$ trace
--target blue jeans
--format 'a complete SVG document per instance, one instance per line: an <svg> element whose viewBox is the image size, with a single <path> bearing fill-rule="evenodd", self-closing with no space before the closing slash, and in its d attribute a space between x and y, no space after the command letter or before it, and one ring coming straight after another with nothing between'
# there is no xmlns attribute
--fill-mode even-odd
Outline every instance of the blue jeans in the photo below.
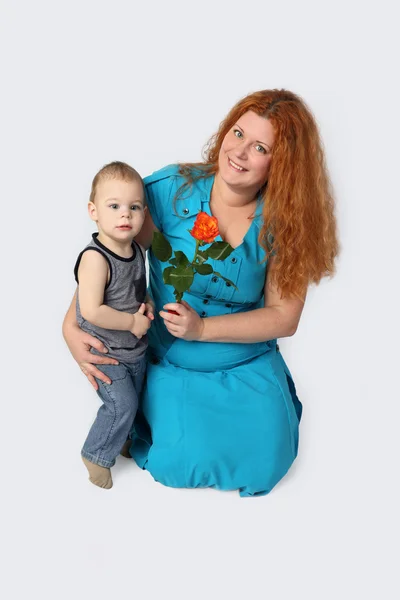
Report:
<svg viewBox="0 0 400 600"><path fill-rule="evenodd" d="M144 358L135 363L120 363L116 365L96 365L99 369L111 379L112 383L108 385L96 378L99 387L97 392L103 403L99 409L95 420L90 430L81 452L82 456L91 462L109 468L115 464L115 460L127 439L135 417L138 405L138 398L142 388L146 367L146 359Z"/></svg>

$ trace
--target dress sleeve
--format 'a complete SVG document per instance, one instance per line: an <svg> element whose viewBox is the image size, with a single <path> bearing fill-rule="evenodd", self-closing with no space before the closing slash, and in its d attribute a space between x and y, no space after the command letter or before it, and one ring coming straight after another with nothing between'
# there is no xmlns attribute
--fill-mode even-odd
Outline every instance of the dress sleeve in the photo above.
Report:
<svg viewBox="0 0 400 600"><path fill-rule="evenodd" d="M178 169L178 165L170 165L162 169L145 178L144 182L146 197L146 201L155 226L161 231L163 231L166 211L170 214L173 203L173 198L177 187Z"/></svg>

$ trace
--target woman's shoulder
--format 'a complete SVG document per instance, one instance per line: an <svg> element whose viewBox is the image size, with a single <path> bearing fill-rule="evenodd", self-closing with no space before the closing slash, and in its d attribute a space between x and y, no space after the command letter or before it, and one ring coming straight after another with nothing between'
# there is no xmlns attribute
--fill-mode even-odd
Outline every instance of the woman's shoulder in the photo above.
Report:
<svg viewBox="0 0 400 600"><path fill-rule="evenodd" d="M162 182L166 180L178 180L180 185L185 180L193 178L193 181L203 180L207 173L204 168L198 167L194 164L189 167L185 165L184 167L180 164L170 164L154 172L150 175L144 178L144 185L147 187L158 182Z"/></svg>
<svg viewBox="0 0 400 600"><path fill-rule="evenodd" d="M154 172L150 175L144 178L144 183L145 187L149 186L160 181L167 180L171 178L181 177L179 170L179 164L171 164Z"/></svg>
<svg viewBox="0 0 400 600"><path fill-rule="evenodd" d="M186 204L193 204L192 208L195 212L199 212L199 196L209 195L210 187L213 184L211 178L205 178L202 170L197 171L195 168L188 168L179 164L171 164L155 172L144 179L145 191L147 200L152 216L157 219L157 211L162 210L161 207L169 211L174 205L174 200L178 198L185 199ZM185 206L185 210L191 210L191 206ZM161 212L158 216L161 223Z"/></svg>

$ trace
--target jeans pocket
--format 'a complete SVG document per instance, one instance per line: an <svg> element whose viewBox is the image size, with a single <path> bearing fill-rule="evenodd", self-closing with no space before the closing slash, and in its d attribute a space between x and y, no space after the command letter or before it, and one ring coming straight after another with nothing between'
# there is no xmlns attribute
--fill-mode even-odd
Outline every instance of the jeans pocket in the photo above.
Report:
<svg viewBox="0 0 400 600"><path fill-rule="evenodd" d="M124 364L112 365L104 365L100 364L95 366L108 377L112 380L110 382L122 380L126 378L128 371Z"/></svg>

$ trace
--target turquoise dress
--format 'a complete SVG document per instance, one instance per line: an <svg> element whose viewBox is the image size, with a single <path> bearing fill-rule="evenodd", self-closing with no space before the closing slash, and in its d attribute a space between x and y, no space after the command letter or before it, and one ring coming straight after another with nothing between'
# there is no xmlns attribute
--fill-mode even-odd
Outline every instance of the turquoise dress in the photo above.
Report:
<svg viewBox="0 0 400 600"><path fill-rule="evenodd" d="M158 313L166 303L174 301L173 288L163 283L162 272L168 265L157 260L149 249L150 280L149 291L156 304L156 317L149 334L150 353L146 384L132 434L131 454L141 468L148 470L156 481L168 486L185 488L210 487L222 490L238 490L241 496L266 495L286 473L297 455L298 431L301 409L292 378L279 350L276 339L266 342L245 344L186 341L173 337L167 330ZM209 260L215 270L235 283L237 290L215 275L203 276L196 274L190 292L184 293L184 298L203 318L252 310L263 306L263 294L266 272L263 250L257 242L262 220L261 204L242 243L224 262ZM195 248L195 241L188 232L193 226L197 214L201 211L211 214L209 205L213 176L200 180L174 205L174 195L183 182L176 166L168 166L145 179L147 201L154 223L169 241L173 249L182 251L191 259Z"/></svg>

